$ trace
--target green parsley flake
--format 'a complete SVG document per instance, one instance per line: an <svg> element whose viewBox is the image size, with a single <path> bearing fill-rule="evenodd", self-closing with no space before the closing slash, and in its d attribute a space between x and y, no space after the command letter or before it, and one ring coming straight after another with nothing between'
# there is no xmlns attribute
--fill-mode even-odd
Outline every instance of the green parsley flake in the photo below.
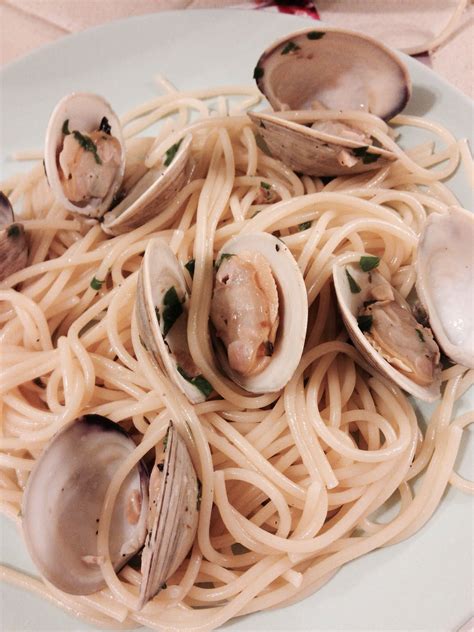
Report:
<svg viewBox="0 0 474 632"><path fill-rule="evenodd" d="M94 276L90 283L90 286L92 289L97 291L100 290L104 282L105 281L101 280L98 279Z"/></svg>
<svg viewBox="0 0 474 632"><path fill-rule="evenodd" d="M307 34L307 38L311 40L316 40L320 39L326 34L325 32L317 31L312 31L308 33Z"/></svg>
<svg viewBox="0 0 474 632"><path fill-rule="evenodd" d="M380 257L366 255L368 256L361 256L359 262L359 266L364 272L368 272L378 267L380 262Z"/></svg>
<svg viewBox="0 0 474 632"><path fill-rule="evenodd" d="M85 136L78 131L73 131L72 133L75 139L78 143L85 151L89 151L94 155L94 159L97 164L101 165L102 161L97 151L97 147L93 141L87 136Z"/></svg>
<svg viewBox="0 0 474 632"><path fill-rule="evenodd" d="M223 253L218 260L215 265L216 270L220 269L219 268L225 260L227 260L234 256L235 256L235 254L229 253Z"/></svg>
<svg viewBox="0 0 474 632"><path fill-rule="evenodd" d="M69 119L66 119L63 123L62 130L62 134L64 135L68 135L70 134L69 125Z"/></svg>
<svg viewBox="0 0 474 632"><path fill-rule="evenodd" d="M195 259L190 259L185 265L184 267L187 269L192 279L193 279L194 275L195 265Z"/></svg>
<svg viewBox="0 0 474 632"><path fill-rule="evenodd" d="M179 298L174 285L167 290L164 296L163 301L164 308L162 313L163 319L163 337L165 337L181 314L183 313L183 309L182 302Z"/></svg>
<svg viewBox="0 0 474 632"><path fill-rule="evenodd" d="M306 221L308 222L304 222L298 225L298 231L304 231L309 229L312 225L312 221Z"/></svg>
<svg viewBox="0 0 474 632"><path fill-rule="evenodd" d="M347 269L345 271L349 283L350 289L353 294L359 293L361 292L361 288L360 287L355 280L351 275Z"/></svg>
<svg viewBox="0 0 474 632"><path fill-rule="evenodd" d="M104 116L101 120L99 128L99 131L101 131L107 134L107 135L111 135L111 127L107 117Z"/></svg>
<svg viewBox="0 0 474 632"><path fill-rule="evenodd" d="M300 46L299 46L292 41L289 41L285 46L281 52L281 55L286 55L290 53L291 52L295 52L298 50L300 50Z"/></svg>
<svg viewBox="0 0 474 632"><path fill-rule="evenodd" d="M193 377L187 374L185 370L177 364L177 370L183 378L197 388L205 397L207 399L212 392L213 388L211 384L201 375Z"/></svg>
<svg viewBox="0 0 474 632"><path fill-rule="evenodd" d="M197 497L196 504L196 508L199 512L200 509L202 497L202 484L200 480L199 479L197 480L198 486Z"/></svg>
<svg viewBox="0 0 474 632"><path fill-rule="evenodd" d="M260 184L260 186L264 189L269 190L271 189L271 185L269 183L262 181Z"/></svg>
<svg viewBox="0 0 474 632"><path fill-rule="evenodd" d="M170 165L179 149L183 139L182 139L176 143L169 148L166 152L166 156L163 164L167 167L168 166Z"/></svg>
<svg viewBox="0 0 474 632"><path fill-rule="evenodd" d="M366 332L370 331L373 321L373 316L369 315L362 315L357 318L357 322L359 327L362 332Z"/></svg>
<svg viewBox="0 0 474 632"><path fill-rule="evenodd" d="M7 237L14 238L16 238L20 236L21 232L21 226L18 224L11 224L7 229Z"/></svg>
<svg viewBox="0 0 474 632"><path fill-rule="evenodd" d="M363 146L358 148L352 148L353 154L357 157L362 158L363 164L370 164L377 161L380 157L380 154L376 154L368 152L369 146Z"/></svg>
<svg viewBox="0 0 474 632"><path fill-rule="evenodd" d="M419 328L415 329L415 330L421 342L425 342L425 339L423 333Z"/></svg>

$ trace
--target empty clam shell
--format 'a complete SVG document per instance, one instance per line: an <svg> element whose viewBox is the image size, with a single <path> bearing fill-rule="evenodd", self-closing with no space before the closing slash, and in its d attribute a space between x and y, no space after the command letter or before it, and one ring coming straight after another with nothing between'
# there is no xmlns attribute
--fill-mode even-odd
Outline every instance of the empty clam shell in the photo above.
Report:
<svg viewBox="0 0 474 632"><path fill-rule="evenodd" d="M189 349L187 337L187 325L189 297L181 265L165 241L158 239L153 239L148 243L140 270L136 298L137 321L142 341L156 363L164 368L173 381L192 403L204 402L212 391L212 387L193 362Z"/></svg>
<svg viewBox="0 0 474 632"><path fill-rule="evenodd" d="M306 334L308 311L307 294L302 274L290 251L282 241L267 233L240 234L223 246L216 258L218 268L212 301L211 312L217 356L224 372L234 381L247 391L254 393L266 393L280 391L291 378L297 367L302 355Z"/></svg>
<svg viewBox="0 0 474 632"><path fill-rule="evenodd" d="M430 330L421 326L412 315L408 304L384 278L377 270L366 272L357 264L341 265L336 264L333 268L333 280L339 307L347 330L356 347L367 361L384 376L412 395L423 401L432 402L440 397L439 349L434 341Z"/></svg>
<svg viewBox="0 0 474 632"><path fill-rule="evenodd" d="M313 109L316 101L318 107L337 110L365 110L387 121L405 107L411 92L411 82L407 68L397 55L384 45L368 36L343 29L314 27L285 36L273 43L262 55L257 63L254 74L258 87L268 100L275 111Z"/></svg>
<svg viewBox="0 0 474 632"><path fill-rule="evenodd" d="M199 512L200 494L198 481L185 443L171 423L167 434L164 463L155 465L150 480L150 500L148 518L148 533L142 555L142 579L138 607L140 608L160 590L168 578L174 573L184 560L193 544L197 531Z"/></svg>
<svg viewBox="0 0 474 632"><path fill-rule="evenodd" d="M120 123L116 115L107 101L98 95L87 93L74 93L63 98L56 106L50 118L46 132L45 147L45 169L49 184L57 200L70 211L92 218L100 218L109 207L114 196L121 184L125 166L125 152Z"/></svg>
<svg viewBox="0 0 474 632"><path fill-rule="evenodd" d="M37 462L29 477L22 504L23 530L30 555L43 576L62 591L74 594L90 594L102 588L105 584L97 556L97 529L106 491L115 472L135 447L134 443L118 425L99 415L85 415L68 425L53 438ZM140 462L128 475L119 492L113 513L109 541L111 560L116 571L143 546L146 533L146 518L148 510L148 476Z"/></svg>
<svg viewBox="0 0 474 632"><path fill-rule="evenodd" d="M458 207L451 207L446 214L433 213L428 217L419 241L416 264L417 277L416 286L417 293L427 312L430 324L438 342L447 356L456 362L470 368L474 367L474 214Z"/></svg>
<svg viewBox="0 0 474 632"><path fill-rule="evenodd" d="M28 247L27 240L23 225L15 221L13 209L7 197L0 190L0 282L12 274L22 269L27 265L28 253Z"/></svg>
<svg viewBox="0 0 474 632"><path fill-rule="evenodd" d="M105 214L101 228L108 234L117 235L127 232L142 225L160 213L173 199L176 195L185 185L189 178L190 173L187 167L191 151L192 135L188 135L176 145L169 149L161 166L150 168L126 193L124 199L111 210Z"/></svg>

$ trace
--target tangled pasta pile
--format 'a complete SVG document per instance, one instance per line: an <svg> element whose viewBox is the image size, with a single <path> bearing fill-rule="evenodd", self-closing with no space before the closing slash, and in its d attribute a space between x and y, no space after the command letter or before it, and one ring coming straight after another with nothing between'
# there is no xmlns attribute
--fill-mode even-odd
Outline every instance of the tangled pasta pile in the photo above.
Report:
<svg viewBox="0 0 474 632"><path fill-rule="evenodd" d="M366 253L380 257L380 271L405 298L415 285L414 256L420 231L429 213L442 213L457 200L442 181L453 172L466 149L443 128L414 117L398 116L392 123L426 128L443 139L443 150L430 141L404 152L396 145L389 127L367 114L358 113L359 124L398 155L395 162L368 173L325 180L298 175L259 148L246 112L259 98L251 88L181 93L165 82L168 93L130 112L122 120L127 140L127 178L143 161L149 168L186 133L192 133L193 177L163 212L135 230L110 239L97 224L77 219L54 200L40 162L26 175L15 176L0 187L20 212L30 245L28 266L6 279L0 292L2 421L0 441L0 507L21 528L20 502L28 476L48 441L63 425L88 412L98 413L121 425L133 438L137 447L109 486L98 533L98 547L107 587L95 594L78 597L62 593L48 582L2 566L2 578L38 593L96 625L127 629L138 624L161 630L212 630L235 616L292 603L323 586L342 565L377 548L398 542L416 532L433 514L448 484L470 492L473 486L453 471L464 427L474 420L473 412L456 418L455 404L473 383L474 372L453 364L442 371L443 395L422 435L412 403L400 389L379 375L350 343L337 309L330 276L334 262L353 263ZM304 277L309 303L308 331L303 356L293 377L281 392L252 396L225 377L218 369L208 331L215 254L231 236L262 231L277 234L292 252ZM162 591L141 610L136 608L140 574L131 563L115 574L108 556L108 531L114 498L128 471L162 441L171 418L186 442L202 486L198 533L191 553ZM166 240L182 264L195 260L187 333L192 357L216 392L206 401L193 406L153 362L140 342L134 308L139 267L148 241L157 236ZM398 513L389 522L380 523L372 516L387 500L400 497ZM138 136L154 124L151 143ZM413 478L422 478L414 492Z"/></svg>

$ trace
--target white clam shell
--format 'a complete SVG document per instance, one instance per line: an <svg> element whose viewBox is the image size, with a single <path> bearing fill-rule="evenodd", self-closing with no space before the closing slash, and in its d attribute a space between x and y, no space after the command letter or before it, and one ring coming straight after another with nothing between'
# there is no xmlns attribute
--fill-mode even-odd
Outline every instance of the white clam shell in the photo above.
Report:
<svg viewBox="0 0 474 632"><path fill-rule="evenodd" d="M178 150L171 163L167 166L152 167L143 176L130 190L124 199L115 207L104 215L102 229L108 234L115 235L122 234L142 225L160 213L173 199L176 195L185 185L189 177L187 167L191 151L192 135L187 135L182 141Z"/></svg>
<svg viewBox="0 0 474 632"><path fill-rule="evenodd" d="M151 478L150 493L149 530L143 551L141 568L142 576L138 607L140 608L162 588L164 583L177 569L185 559L196 537L199 516L198 503L200 503L198 481L186 444L172 423L168 430L164 463L161 472L156 464ZM152 492L154 476L156 489Z"/></svg>
<svg viewBox="0 0 474 632"><path fill-rule="evenodd" d="M181 357L185 356L191 358L187 340L187 321L189 297L181 266L176 257L166 242L161 239L157 238L149 242L146 249L140 270L137 289L136 300L137 319L140 335L147 349L156 363L164 368L173 381L192 403L197 403L205 401L206 397L201 390L185 379L178 369L179 364L177 356ZM159 323L156 313L156 308L161 315L163 311L163 299L166 293L171 287L175 287L178 296L182 303L183 311L165 337L162 330L163 322Z"/></svg>
<svg viewBox="0 0 474 632"><path fill-rule="evenodd" d="M270 363L257 375L243 376L231 369L227 360L227 355L222 343L218 339L216 345L218 358L224 372L236 383L246 390L256 394L276 392L282 389L292 377L301 359L306 336L308 313L307 293L303 277L297 263L287 246L279 239L268 233L241 234L232 239L222 247L216 258L218 262L224 254L238 254L242 252L257 252L264 256L270 266L278 290L279 302L279 325Z"/></svg>
<svg viewBox="0 0 474 632"><path fill-rule="evenodd" d="M121 126L118 118L107 101L99 95L88 93L73 93L62 98L54 109L49 121L46 133L45 146L45 168L49 184L57 200L66 208L71 211L90 218L100 218L109 207L115 194L120 187L125 167L125 152ZM111 128L111 135L118 139L122 149L120 167L117 171L114 181L105 198L92 200L88 205L81 206L72 202L66 197L61 182L58 169L58 155L62 147L64 138L62 130L65 121L69 119L69 129L88 133L98 130L103 117L107 118Z"/></svg>
<svg viewBox="0 0 474 632"><path fill-rule="evenodd" d="M370 293L371 285L370 278L375 283L380 280L382 275L374 269L369 273L363 271L359 265L353 264L344 265L334 264L333 269L333 278L336 295L345 326L354 344L365 359L380 373L406 391L422 401L432 402L440 398L440 378L436 379L430 387L424 387L411 380L388 362L372 345L360 329L357 322L357 316L364 302L371 298ZM358 293L352 293L347 278L346 269L362 290ZM404 303L403 299L396 293L397 301Z"/></svg>
<svg viewBox="0 0 474 632"><path fill-rule="evenodd" d="M249 117L257 126L258 132L263 138L272 156L279 159L295 171L314 176L333 176L362 173L383 167L395 157L392 153L382 148L360 143L321 132L296 122L279 117L277 113L273 114L261 113L248 113ZM351 150L365 147L368 155L375 157L373 161L366 163L360 158L354 157L355 164L347 166L340 163L337 156L344 150Z"/></svg>
<svg viewBox="0 0 474 632"><path fill-rule="evenodd" d="M428 217L419 241L416 264L417 277L416 288L418 295L428 314L430 325L438 342L447 356L454 361L469 368L474 368L474 214L458 207L451 207L446 214L433 213Z"/></svg>
<svg viewBox="0 0 474 632"><path fill-rule="evenodd" d="M36 463L29 477L22 504L24 536L30 555L43 576L63 592L82 595L92 593L106 586L100 567L94 559L97 555L97 538L98 522L107 489L115 472L135 447L134 443L118 425L98 415L86 415L69 424L52 439ZM129 474L121 487L113 513L109 541L112 564L117 571L142 547L146 533L146 517L148 509L148 477L142 465L138 464Z"/></svg>
<svg viewBox="0 0 474 632"><path fill-rule="evenodd" d="M305 29L283 37L272 44L260 57L255 70L255 77L259 88L276 111L288 109L293 110L311 109L315 100L325 108L339 110L366 110L387 121L404 108L411 94L411 80L406 66L394 52L376 40L366 35L346 30L319 26Z"/></svg>

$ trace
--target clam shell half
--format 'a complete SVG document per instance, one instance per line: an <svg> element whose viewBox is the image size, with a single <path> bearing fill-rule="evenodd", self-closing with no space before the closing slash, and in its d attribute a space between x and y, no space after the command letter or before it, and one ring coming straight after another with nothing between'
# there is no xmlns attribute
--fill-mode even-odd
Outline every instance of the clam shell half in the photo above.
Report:
<svg viewBox="0 0 474 632"><path fill-rule="evenodd" d="M470 368L474 368L474 214L459 207L451 207L446 214L433 213L428 218L419 241L416 264L417 277L416 288L419 297L427 312L430 324L438 342L447 356L457 363Z"/></svg>
<svg viewBox="0 0 474 632"><path fill-rule="evenodd" d="M349 334L356 347L365 359L378 371L384 376L412 395L423 401L432 402L440 398L440 379L438 375L433 383L427 387L418 384L399 371L382 356L374 347L364 335L358 325L357 316L365 301L371 298L371 285L380 282L383 278L378 271L365 272L356 264L343 265L335 264L333 268L333 279L337 299L344 323ZM359 287L361 292L352 293L346 272L350 274L352 278ZM396 301L401 305L407 306L405 300L394 290Z"/></svg>
<svg viewBox="0 0 474 632"><path fill-rule="evenodd" d="M13 209L7 197L0 190L0 282L12 274L22 269L27 265L28 253L28 247L27 240L23 225L15 222Z"/></svg>

